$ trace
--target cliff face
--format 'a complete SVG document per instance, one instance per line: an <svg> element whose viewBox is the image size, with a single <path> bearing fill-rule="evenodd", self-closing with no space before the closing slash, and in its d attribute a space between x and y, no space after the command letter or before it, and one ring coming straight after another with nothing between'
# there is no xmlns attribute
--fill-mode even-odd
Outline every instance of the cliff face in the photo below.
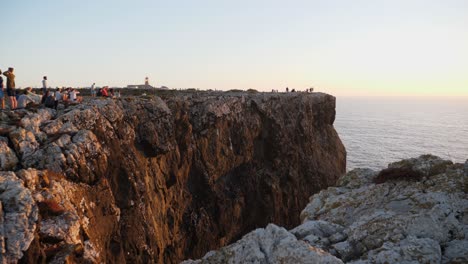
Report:
<svg viewBox="0 0 468 264"><path fill-rule="evenodd" d="M390 164L389 168L379 172L368 169L356 169L348 173L339 180L336 187L331 187L312 196L308 205L301 213L302 224L288 231L273 224L251 232L235 243L219 250L207 253L202 259L194 261L188 259L184 264L233 263L359 263L468 263L468 160L463 164L457 164L429 155L424 155L418 158L409 159Z"/></svg>
<svg viewBox="0 0 468 264"><path fill-rule="evenodd" d="M164 101L159 98L126 98L119 100L95 100L57 112L48 109L28 110L1 113L0 142L0 196L1 206L0 223L4 228L0 230L1 260L5 262L20 259L24 262L52 261L131 262L145 262L174 263L183 259L200 257L208 251L235 241L247 232L271 222L288 227L299 225L299 215L310 195L333 184L345 171L345 150L333 126L335 114L335 98L325 94L292 94L286 95L248 94L228 95L219 93L167 97ZM23 236L10 230L24 230Z"/></svg>

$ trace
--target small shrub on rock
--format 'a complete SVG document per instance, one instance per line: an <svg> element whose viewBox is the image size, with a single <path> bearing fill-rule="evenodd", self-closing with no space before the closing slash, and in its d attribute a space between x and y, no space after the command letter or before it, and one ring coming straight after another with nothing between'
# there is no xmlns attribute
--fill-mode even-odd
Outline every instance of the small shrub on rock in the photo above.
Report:
<svg viewBox="0 0 468 264"><path fill-rule="evenodd" d="M38 203L39 210L41 215L45 217L46 216L57 216L62 214L66 211L65 210L59 203L52 199L48 199Z"/></svg>
<svg viewBox="0 0 468 264"><path fill-rule="evenodd" d="M423 177L424 176L421 172L408 168L388 168L381 171L380 172L374 180L375 185L376 184L381 184L390 181L420 181Z"/></svg>
<svg viewBox="0 0 468 264"><path fill-rule="evenodd" d="M44 178L47 178L47 182L50 183L51 180L59 181L63 179L65 179L65 177L62 173L51 170L46 170L46 173L44 174Z"/></svg>

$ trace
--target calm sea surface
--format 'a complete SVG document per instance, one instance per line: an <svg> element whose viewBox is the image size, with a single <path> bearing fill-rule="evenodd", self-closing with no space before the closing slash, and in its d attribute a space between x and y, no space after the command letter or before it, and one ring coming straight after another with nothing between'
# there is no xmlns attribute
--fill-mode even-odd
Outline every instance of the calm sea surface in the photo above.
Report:
<svg viewBox="0 0 468 264"><path fill-rule="evenodd" d="M347 170L359 167L366 167L374 169L380 169L386 167L388 163L406 158L415 157L424 154L432 154L458 162L464 162L468 157L468 97L452 98L417 98L413 97L401 98L393 97L389 98L377 97L337 97L337 112L335 127L347 150Z"/></svg>

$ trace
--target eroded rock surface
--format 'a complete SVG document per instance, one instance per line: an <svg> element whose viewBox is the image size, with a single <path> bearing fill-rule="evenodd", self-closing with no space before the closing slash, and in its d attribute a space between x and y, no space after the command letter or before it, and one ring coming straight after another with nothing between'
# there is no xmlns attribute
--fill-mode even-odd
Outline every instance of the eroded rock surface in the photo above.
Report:
<svg viewBox="0 0 468 264"><path fill-rule="evenodd" d="M14 263L23 256L23 251L27 250L31 242L34 238L34 233L36 229L36 222L38 218L38 210L31 194L31 191L23 186L22 181L12 172L6 172L0 171L0 258L0 263Z"/></svg>
<svg viewBox="0 0 468 264"><path fill-rule="evenodd" d="M237 264L248 263L308 263L312 264L315 263L336 264L343 263L339 259L317 248L310 247L306 242L299 240L285 229L270 223L265 229L257 229L251 232L235 243L216 251L209 252L202 260L192 261L191 260L182 262L182 264L189 264L210 263L214 264L223 263Z"/></svg>
<svg viewBox="0 0 468 264"><path fill-rule="evenodd" d="M289 231L289 235L285 230L283 236L294 235L296 239L286 242L295 249L287 249L291 255L302 256L310 251L323 250L325 255L330 254L347 263L468 263L468 191L467 164L456 164L428 154L420 157L389 164L389 170L378 172L367 169L355 169L340 179L336 187L331 187L312 196L308 205L301 213L302 224ZM275 257L274 253L262 251L261 247L250 245L254 242L259 245L263 242L251 238L265 231L259 228L234 244L220 250L211 252L194 263L217 263L211 260L223 259L220 263L240 263L248 256L257 256L255 263L308 263L315 260L312 256L302 259L281 262L277 261L269 262L263 260ZM417 180L407 177L421 174L425 176ZM309 247L297 246L298 241L306 242ZM394 172L404 172L408 174L399 175Z"/></svg>
<svg viewBox="0 0 468 264"><path fill-rule="evenodd" d="M0 233L2 259L34 263L45 261L56 263L70 262L101 263L176 263L184 259L201 257L210 250L229 244L255 228L265 226L270 222L290 228L300 223L299 214L306 204L310 195L335 183L345 170L346 152L333 126L335 115L335 98L325 94L248 94L202 93L167 97L163 100L157 97L147 98L97 99L56 111L48 109L24 110L0 113L0 164L2 169L1 180L14 182L17 189L29 194L28 199L12 211L7 208L3 199ZM14 246L8 234L11 230L6 221L12 217L20 222L25 237L18 237ZM275 239L295 240L281 229ZM277 255L278 260L284 257L290 244L284 244L284 255ZM6 196L6 189L0 189L0 197ZM302 248L306 245L301 241L296 241Z"/></svg>

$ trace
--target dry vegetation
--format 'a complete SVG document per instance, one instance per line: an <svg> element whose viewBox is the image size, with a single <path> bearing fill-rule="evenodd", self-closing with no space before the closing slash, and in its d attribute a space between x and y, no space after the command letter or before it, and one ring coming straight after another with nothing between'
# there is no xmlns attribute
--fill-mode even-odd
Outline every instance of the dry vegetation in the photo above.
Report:
<svg viewBox="0 0 468 264"><path fill-rule="evenodd" d="M421 172L408 168L388 168L381 171L374 180L374 183L379 184L381 184L390 181L420 181L423 177L424 176Z"/></svg>

